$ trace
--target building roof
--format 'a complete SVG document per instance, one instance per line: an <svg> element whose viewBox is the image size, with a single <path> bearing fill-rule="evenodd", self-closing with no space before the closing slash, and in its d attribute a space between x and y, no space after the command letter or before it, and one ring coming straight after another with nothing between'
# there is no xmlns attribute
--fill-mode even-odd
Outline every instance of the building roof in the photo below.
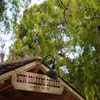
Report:
<svg viewBox="0 0 100 100"><path fill-rule="evenodd" d="M14 72L15 71L26 71L31 70L31 69L36 67L37 66L42 66L39 68L43 69L44 72L44 69L46 73L49 69L46 65L41 64L42 59L37 53L37 55L33 57L28 57L23 59L8 61L10 62L5 62L0 64L0 85L2 85L2 83L6 80L11 77L11 76ZM68 89L74 94L81 100L85 100L85 98L74 88L67 82L63 79L60 77L61 81L62 79L62 85L63 83L66 88L67 89Z"/></svg>
<svg viewBox="0 0 100 100"><path fill-rule="evenodd" d="M31 63L32 62L37 60L41 60L41 57L28 57L30 58L26 58L12 61L7 62L0 64L0 75L4 74L5 73L9 72L16 69L26 65L27 64Z"/></svg>
<svg viewBox="0 0 100 100"><path fill-rule="evenodd" d="M41 61L41 57L28 57L30 58L25 58L20 60L16 60L4 63L0 64L0 78L1 80L0 81L8 79L7 77L9 76L9 77L13 74L11 72L16 70L19 69L20 70L24 67L34 62L38 62L34 64L37 65L39 65ZM73 91L77 93L75 94L79 94L81 98L82 98L84 99L79 99L81 100L85 100L84 97L74 88L67 82L62 78L60 77L63 82L69 87L70 87L71 91L73 90ZM49 70L47 66L44 67L48 69L45 70ZM9 74L10 73L12 74Z"/></svg>

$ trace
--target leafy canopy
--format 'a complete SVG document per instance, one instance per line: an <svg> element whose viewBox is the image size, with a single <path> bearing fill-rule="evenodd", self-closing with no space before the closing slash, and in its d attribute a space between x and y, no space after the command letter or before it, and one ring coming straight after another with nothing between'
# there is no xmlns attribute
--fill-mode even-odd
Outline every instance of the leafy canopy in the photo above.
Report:
<svg viewBox="0 0 100 100"><path fill-rule="evenodd" d="M17 24L15 28L14 33L16 36L16 40L14 44L11 48L13 48L20 51L23 47L29 47L29 54L35 54L34 47L39 44L42 50L41 54L42 58L49 54L51 54L55 56L56 60L57 69L60 76L62 77L76 88L81 94L85 96L87 100L99 100L100 96L100 66L100 51L99 53L100 47L100 1L98 0L49 0L44 2L40 5L35 5L29 8L24 11L23 17L20 21L20 24ZM66 67L68 71L68 72L61 70L61 67Z"/></svg>

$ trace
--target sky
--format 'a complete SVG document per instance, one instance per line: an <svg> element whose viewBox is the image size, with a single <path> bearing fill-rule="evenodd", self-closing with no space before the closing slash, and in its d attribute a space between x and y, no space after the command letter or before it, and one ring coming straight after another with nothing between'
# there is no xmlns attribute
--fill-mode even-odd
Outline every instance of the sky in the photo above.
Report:
<svg viewBox="0 0 100 100"><path fill-rule="evenodd" d="M1 51L0 52L1 54L2 52L5 53L5 59L4 60L6 61L8 56L9 56L10 53L9 50L10 45L14 43L14 39L13 41L11 38L13 34L11 33L10 32L7 36L7 34L5 35L1 33L0 34L0 39L3 38L5 42L5 46L3 50L1 50L1 48L0 49ZM42 2L47 0L32 0L32 3L29 5L31 6L35 4L40 5L38 4L44 3ZM67 71L66 66L62 66L60 69L64 71L66 73L68 73L68 69ZM72 58L75 56L71 56L74 54L70 54L70 55L66 53L66 55L68 55ZM20 13L24 14L23 13L24 9L23 11L23 8ZM0 47L1 47L1 46L3 43L2 44L0 40ZM9 16L11 16L9 12L8 11ZM76 53L75 55L76 57L78 53ZM64 39L66 40L65 36ZM20 20L20 19L19 18L19 20Z"/></svg>
<svg viewBox="0 0 100 100"><path fill-rule="evenodd" d="M9 56L9 46L14 43L14 40L11 40L12 34L12 33L7 34L5 35L1 33L0 34L0 39L1 41L1 38L3 38L5 42L5 46L4 49L1 50L1 48L0 49L0 53L3 53L1 52L5 53L5 59L6 61L8 54ZM31 6L35 4L39 5L40 4L44 1L47 1L45 0L32 0L32 3L29 5ZM2 45L4 44L0 41L0 48L1 46ZM23 10L21 10L22 15L23 14ZM9 11L8 14L10 15Z"/></svg>
<svg viewBox="0 0 100 100"><path fill-rule="evenodd" d="M4 38L5 42L5 47L2 51L1 49L0 47L0 50L1 50L0 53L2 52L5 53L5 61L7 58L8 55L9 57L9 49L10 45L14 43L14 40L11 39L12 35L12 33L8 34L9 35L5 35L1 33L0 34L0 38ZM42 2L47 0L32 0L32 3L29 5L31 6L35 4L40 5L38 4L44 3ZM67 56L69 55L69 57L73 59L73 58L78 56L78 55L77 51L75 54L74 52L74 56L72 52L70 55L68 54L70 53L66 53L66 57ZM82 51L80 47L78 47L76 48L78 52L81 51ZM23 11L24 11L22 8L21 12L23 15ZM0 46L1 47L2 43L0 41ZM7 13L11 16L9 12ZM65 39L66 41L66 38L64 38ZM20 19L19 18L19 20L20 20ZM68 40L69 39L67 39L67 40Z"/></svg>

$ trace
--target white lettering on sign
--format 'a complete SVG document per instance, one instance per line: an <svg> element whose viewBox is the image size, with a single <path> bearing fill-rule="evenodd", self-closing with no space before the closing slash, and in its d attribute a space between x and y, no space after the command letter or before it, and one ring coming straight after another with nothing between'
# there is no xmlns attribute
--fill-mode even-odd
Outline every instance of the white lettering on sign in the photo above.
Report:
<svg viewBox="0 0 100 100"><path fill-rule="evenodd" d="M27 72L22 71L24 72L19 71L17 72L15 72L12 76L12 83L15 89L25 90L30 91L42 92L56 94L61 94L63 91L63 87L61 83L60 79L56 80L54 80L50 78L45 75L33 73Z"/></svg>

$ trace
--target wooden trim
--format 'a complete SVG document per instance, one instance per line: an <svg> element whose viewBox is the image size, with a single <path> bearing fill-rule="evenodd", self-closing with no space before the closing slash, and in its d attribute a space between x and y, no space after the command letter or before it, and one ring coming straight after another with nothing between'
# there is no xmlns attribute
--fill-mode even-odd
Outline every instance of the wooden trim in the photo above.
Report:
<svg viewBox="0 0 100 100"><path fill-rule="evenodd" d="M67 99L71 94L71 92L70 92L67 90L68 91L64 90L60 99L63 100L67 100Z"/></svg>
<svg viewBox="0 0 100 100"><path fill-rule="evenodd" d="M6 62L0 64L0 66L4 66L4 65L17 63L28 61L33 60L42 60L42 58L38 56L33 56L35 57L29 57L22 59L14 60Z"/></svg>
<svg viewBox="0 0 100 100"><path fill-rule="evenodd" d="M78 97L76 98L79 98L81 100L86 100L83 98L76 92L69 86L63 81L61 79L61 81L65 88L63 88L67 91L68 90L76 96ZM49 69L43 65L42 64L40 68L44 71L47 72Z"/></svg>
<svg viewBox="0 0 100 100"><path fill-rule="evenodd" d="M1 89L2 85L6 82L2 80L1 82L0 80L0 87Z"/></svg>
<svg viewBox="0 0 100 100"><path fill-rule="evenodd" d="M12 86L12 84L9 84L9 85L2 89L0 89L0 92L4 91Z"/></svg>
<svg viewBox="0 0 100 100"><path fill-rule="evenodd" d="M44 73L50 70L45 66L43 64L39 65L40 63L41 62L37 60L31 63L21 67L12 71L6 73L0 76L0 81L5 80L9 78L10 78L10 77L14 72L15 71L25 71L32 70L30 69L37 67L35 66L40 66L40 68ZM68 85L63 81L61 79L61 81L64 86L64 88L67 92L69 90L71 93L81 100L86 100L83 98L76 92Z"/></svg>
<svg viewBox="0 0 100 100"><path fill-rule="evenodd" d="M81 100L86 100L83 98L76 92L64 82L61 80L61 81L65 88L63 89L68 90L72 93L78 98Z"/></svg>
<svg viewBox="0 0 100 100"><path fill-rule="evenodd" d="M43 71L45 73L50 70L48 69L50 68L45 67L42 63L40 66L42 67L40 67L41 71Z"/></svg>
<svg viewBox="0 0 100 100"><path fill-rule="evenodd" d="M40 62L39 61L35 61L31 63L23 66L12 71L6 73L2 75L0 75L0 81L9 79L12 74L16 71L25 71L32 70L30 69L37 67L35 66L40 64Z"/></svg>

